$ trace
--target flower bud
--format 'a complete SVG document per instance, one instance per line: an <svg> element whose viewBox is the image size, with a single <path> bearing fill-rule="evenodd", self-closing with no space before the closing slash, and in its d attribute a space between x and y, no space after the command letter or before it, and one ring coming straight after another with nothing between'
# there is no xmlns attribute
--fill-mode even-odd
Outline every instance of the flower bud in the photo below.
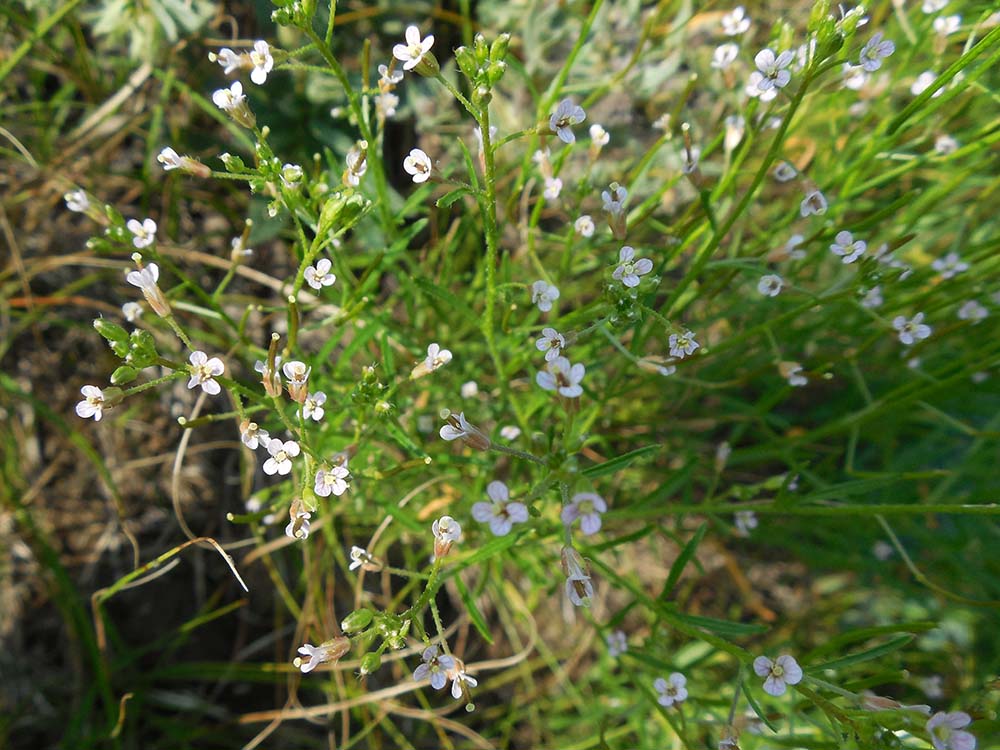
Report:
<svg viewBox="0 0 1000 750"><path fill-rule="evenodd" d="M372 673L378 670L381 665L381 655L376 652L371 652L364 655L361 660L360 671L361 675L364 676Z"/></svg>
<svg viewBox="0 0 1000 750"><path fill-rule="evenodd" d="M138 373L137 369L129 365L123 365L115 369L110 378L110 382L116 385L129 383L137 377Z"/></svg>
<svg viewBox="0 0 1000 750"><path fill-rule="evenodd" d="M349 633L363 630L369 626L372 621L374 614L370 609L363 608L363 609L356 610L345 617L341 624L341 628L345 633Z"/></svg>

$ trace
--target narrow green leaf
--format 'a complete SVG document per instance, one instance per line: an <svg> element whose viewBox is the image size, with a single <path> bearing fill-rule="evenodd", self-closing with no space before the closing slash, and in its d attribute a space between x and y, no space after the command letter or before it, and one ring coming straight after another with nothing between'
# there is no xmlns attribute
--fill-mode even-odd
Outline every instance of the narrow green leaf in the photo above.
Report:
<svg viewBox="0 0 1000 750"><path fill-rule="evenodd" d="M767 626L749 623L740 623L709 617L686 614L674 611L673 616L690 625L708 630L720 635L734 637L766 633L769 629Z"/></svg>
<svg viewBox="0 0 1000 750"><path fill-rule="evenodd" d="M478 316L462 301L455 295L449 291L431 282L425 278L416 278L414 281L417 287L426 293L444 302L456 312L463 316L463 320L475 320Z"/></svg>
<svg viewBox="0 0 1000 750"><path fill-rule="evenodd" d="M428 455L407 435L403 431L400 427L393 422L385 422L385 430L394 441L410 454L424 459Z"/></svg>
<svg viewBox="0 0 1000 750"><path fill-rule="evenodd" d="M450 206L466 194L471 194L471 191L464 187L460 187L448 192L436 201L436 205L441 208L446 208Z"/></svg>
<svg viewBox="0 0 1000 750"><path fill-rule="evenodd" d="M871 660L879 658L903 647L909 643L916 637L912 634L906 634L881 645L837 659L817 665L811 665L809 670L834 669L840 669Z"/></svg>
<svg viewBox="0 0 1000 750"><path fill-rule="evenodd" d="M662 446L658 444L654 444L637 449L599 464L584 469L581 473L588 478L592 479L614 473L626 468L630 465L637 459L643 456L658 452Z"/></svg>
<svg viewBox="0 0 1000 750"><path fill-rule="evenodd" d="M747 689L747 685L745 681L741 681L741 687L749 705L761 721L774 733L778 733L777 727L767 718L766 714L754 697L751 691Z"/></svg>
<svg viewBox="0 0 1000 750"><path fill-rule="evenodd" d="M866 640L881 635L890 635L898 633L907 633L916 634L923 633L938 627L938 623L933 621L916 621L911 622L857 629L838 635L802 656L803 663L812 663L822 656L838 651L844 646L848 644Z"/></svg>
<svg viewBox="0 0 1000 750"><path fill-rule="evenodd" d="M468 613L473 624L481 635L489 644L493 644L493 639L489 631L488 626L483 616L476 605L474 600L460 576L454 576L454 581L460 597Z"/></svg>
<svg viewBox="0 0 1000 750"><path fill-rule="evenodd" d="M698 546L704 537L708 526L707 522L703 522L692 537L684 547L671 567L659 599L665 599L671 594L683 571L687 564L692 558Z"/></svg>

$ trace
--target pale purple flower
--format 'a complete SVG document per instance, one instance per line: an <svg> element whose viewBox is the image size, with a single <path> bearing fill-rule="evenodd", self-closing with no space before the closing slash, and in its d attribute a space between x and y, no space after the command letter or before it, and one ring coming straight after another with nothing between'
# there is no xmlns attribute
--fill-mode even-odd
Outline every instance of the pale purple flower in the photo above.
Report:
<svg viewBox="0 0 1000 750"><path fill-rule="evenodd" d="M881 67L883 59L888 57L894 53L895 49L894 43L888 40L883 41L883 32L877 32L872 37L864 46L861 51L859 64L869 73L877 70Z"/></svg>
<svg viewBox="0 0 1000 750"><path fill-rule="evenodd" d="M670 356L680 359L693 354L701 346L695 339L696 334L688 330L684 330L681 334L671 334L668 339L669 350Z"/></svg>
<svg viewBox="0 0 1000 750"><path fill-rule="evenodd" d="M861 305L868 309L874 309L881 306L884 302L882 294L882 289L880 285L877 285L865 293L861 301Z"/></svg>
<svg viewBox="0 0 1000 750"><path fill-rule="evenodd" d="M988 317L988 312L987 308L975 300L968 300L958 309L958 318L962 320L969 320L976 324Z"/></svg>
<svg viewBox="0 0 1000 750"><path fill-rule="evenodd" d="M506 440L512 441L518 438L521 433L521 429L514 425L505 425L500 430L500 436Z"/></svg>
<svg viewBox="0 0 1000 750"><path fill-rule="evenodd" d="M647 274L652 271L653 265L652 261L646 258L635 259L635 250L629 246L625 246L620 249L619 264L612 274L614 279L622 282L625 287L632 288L638 286L640 282L640 276Z"/></svg>
<svg viewBox="0 0 1000 750"><path fill-rule="evenodd" d="M431 686L438 691L447 684L447 673L455 668L455 662L452 656L444 655L439 655L439 648L433 645L425 649L422 656L423 662L414 670L413 679L419 682L429 677Z"/></svg>
<svg viewBox="0 0 1000 750"><path fill-rule="evenodd" d="M447 418L447 423L440 428L439 434L442 439L449 441L460 439L478 450L488 450L490 446L490 441L481 430L467 421L463 412L457 415L449 414Z"/></svg>
<svg viewBox="0 0 1000 750"><path fill-rule="evenodd" d="M752 96L759 96L762 101L766 102L775 98L778 89L785 87L790 82L791 74L787 69L794 59L793 53L787 50L776 56L773 50L766 48L758 52L754 59L758 70L751 73L747 86L748 93Z"/></svg>
<svg viewBox="0 0 1000 750"><path fill-rule="evenodd" d="M103 410L105 398L102 390L96 386L90 385L86 385L81 388L81 393L85 398L77 404L75 410L77 415L82 418L92 418L96 421L101 421L103 414Z"/></svg>
<svg viewBox="0 0 1000 750"><path fill-rule="evenodd" d="M445 556L453 544L461 539L462 531L460 524L451 516L445 515L436 520L432 524L432 531L435 541L435 558L440 558Z"/></svg>
<svg viewBox="0 0 1000 750"><path fill-rule="evenodd" d="M559 298L560 294L559 289L543 280L538 280L532 284L532 302L537 305L542 312L546 312L552 309L554 302Z"/></svg>
<svg viewBox="0 0 1000 750"><path fill-rule="evenodd" d="M931 86L937 78L937 74L932 71L924 71L917 76L910 88L911 94L918 96ZM936 98L945 92L943 86L935 90L930 98Z"/></svg>
<svg viewBox="0 0 1000 750"><path fill-rule="evenodd" d="M943 258L939 258L934 260L930 266L941 274L942 279L948 279L952 278L958 274L968 270L969 264L963 261L956 252L950 252Z"/></svg>
<svg viewBox="0 0 1000 750"><path fill-rule="evenodd" d="M349 485L346 480L350 478L350 474L348 468L342 465L336 465L327 470L321 469L316 472L314 483L314 492L317 496L326 497L333 495L338 497L342 495L349 489Z"/></svg>
<svg viewBox="0 0 1000 750"><path fill-rule="evenodd" d="M728 36L739 36L746 32L750 26L750 18L745 15L745 10L743 6L737 6L731 11L722 16L721 23L724 33Z"/></svg>
<svg viewBox="0 0 1000 750"><path fill-rule="evenodd" d="M591 237L594 233L596 227L590 215L581 215L574 223L574 230L583 237Z"/></svg>
<svg viewBox="0 0 1000 750"><path fill-rule="evenodd" d="M797 362L781 362L779 365L779 371L786 380L790 386L797 387L801 387L807 385L808 381L806 377L802 375L803 369L802 365Z"/></svg>
<svg viewBox="0 0 1000 750"><path fill-rule="evenodd" d="M560 356L547 363L546 369L536 374L536 383L545 390L556 391L561 395L570 398L577 398L584 392L580 385L585 373L585 365L578 363L572 366L567 358Z"/></svg>
<svg viewBox="0 0 1000 750"><path fill-rule="evenodd" d="M283 441L277 438L271 438L266 445L270 457L265 461L263 468L264 474L273 475L278 474L282 476L288 475L292 468L292 459L300 454L300 446L295 441Z"/></svg>
<svg viewBox="0 0 1000 750"><path fill-rule="evenodd" d="M354 570L362 567L366 565L370 565L374 563L374 559L364 548L353 546L350 552L351 563L349 565L349 570Z"/></svg>
<svg viewBox="0 0 1000 750"><path fill-rule="evenodd" d="M563 183L561 179L556 177L545 177L545 187L543 193L544 196L547 200L552 201L556 200L559 196L563 187Z"/></svg>
<svg viewBox="0 0 1000 750"><path fill-rule="evenodd" d="M780 276L773 274L769 274L761 277L758 283L757 288L758 292L763 295L769 297L775 297L781 292L783 285L783 281Z"/></svg>
<svg viewBox="0 0 1000 750"><path fill-rule="evenodd" d="M753 529L757 528L758 524L758 520L755 513L749 510L737 511L734 515L734 523L737 530L737 534L742 537L747 537Z"/></svg>
<svg viewBox="0 0 1000 750"><path fill-rule="evenodd" d="M796 685L803 679L803 672L801 668L792 656L785 654L773 661L769 658L764 656L757 657L753 663L753 669L758 676L766 678L763 687L765 692L776 697L782 695L786 692L786 685Z"/></svg>
<svg viewBox="0 0 1000 750"><path fill-rule="evenodd" d="M661 706L669 707L684 701L688 695L686 688L686 678L680 673L674 672L669 677L669 679L657 678L652 685L659 695L657 701Z"/></svg>
<svg viewBox="0 0 1000 750"><path fill-rule="evenodd" d="M126 227L133 236L132 243L138 250L152 245L156 238L157 226L156 222L149 218L145 218L141 223L137 219L132 219L127 222Z"/></svg>
<svg viewBox="0 0 1000 750"><path fill-rule="evenodd" d="M316 290L320 290L324 287L333 285L336 280L336 275L331 272L332 263L330 259L326 258L321 258L314 266L310 265L305 269L304 278L310 287Z"/></svg>
<svg viewBox="0 0 1000 750"><path fill-rule="evenodd" d="M193 351L189 358L189 364L190 377L187 387L192 389L200 385L205 394L216 395L221 392L221 386L213 379L224 374L224 364L217 356L209 359L203 351Z"/></svg>
<svg viewBox="0 0 1000 750"><path fill-rule="evenodd" d="M918 312L911 320L907 320L905 316L899 315L893 321L893 327L898 333L899 340L904 344L908 346L913 344L917 341L925 339L931 335L932 331L931 327L923 323L924 313Z"/></svg>
<svg viewBox="0 0 1000 750"><path fill-rule="evenodd" d="M851 232L847 231L839 231L835 237L835 242L830 245L830 250L836 255L840 256L844 264L849 264L855 262L867 250L867 245L865 241L854 239Z"/></svg>
<svg viewBox="0 0 1000 750"><path fill-rule="evenodd" d="M547 327L542 329L542 336L536 340L535 345L538 350L545 353L545 359L548 363L559 357L562 349L566 347L566 340L555 328Z"/></svg>
<svg viewBox="0 0 1000 750"><path fill-rule="evenodd" d="M509 490L503 482L493 481L488 484L486 491L492 502L478 502L473 505L471 511L473 517L476 521L489 524L491 532L496 536L504 536L510 532L514 523L522 523L528 521L528 509L522 502L511 502L509 498Z"/></svg>
<svg viewBox="0 0 1000 750"><path fill-rule="evenodd" d="M571 546L566 545L561 549L561 560L563 571L567 578L565 585L566 594L574 606L583 607L589 607L594 594L593 586L586 563L576 550Z"/></svg>
<svg viewBox="0 0 1000 750"><path fill-rule="evenodd" d="M569 528L578 518L580 522L580 528L583 534L590 535L597 533L602 525L601 514L607 511L607 505L604 499L595 493L587 492L574 494L570 503L564 506L561 512L561 521Z"/></svg>
<svg viewBox="0 0 1000 750"><path fill-rule="evenodd" d="M773 172L775 179L782 183L787 182L793 179L798 175L798 171L787 161L780 161L775 167Z"/></svg>
<svg viewBox="0 0 1000 750"><path fill-rule="evenodd" d="M950 16L941 16L934 19L933 24L933 28L936 33L941 36L947 36L954 33L959 30L961 22L961 15L952 15Z"/></svg>
<svg viewBox="0 0 1000 750"><path fill-rule="evenodd" d="M299 668L304 673L310 672L320 664L337 661L350 650L350 640L342 636L325 642L316 647L306 643L298 649L298 653L303 656L309 657L307 661L300 658L293 659L293 664Z"/></svg>
<svg viewBox="0 0 1000 750"><path fill-rule="evenodd" d="M246 419L240 426L241 442L253 451L266 444L270 437L268 432L262 428L255 422Z"/></svg>
<svg viewBox="0 0 1000 750"><path fill-rule="evenodd" d="M377 69L379 74L379 86L386 89L391 88L398 84L403 80L404 74L403 70L398 70L390 71L387 65L383 64L379 64Z"/></svg>
<svg viewBox="0 0 1000 750"><path fill-rule="evenodd" d="M627 189L617 183L610 183L609 190L601 192L603 206L603 210L608 213L613 217L620 217L624 210L624 204L628 197L628 193Z"/></svg>
<svg viewBox="0 0 1000 750"><path fill-rule="evenodd" d="M739 49L738 45L731 43L725 43L714 49L713 56L710 66L719 70L725 70L734 62L738 55Z"/></svg>
<svg viewBox="0 0 1000 750"><path fill-rule="evenodd" d="M812 190L806 194L800 205L800 214L804 217L810 215L822 215L826 213L828 206L827 200L821 191L817 190Z"/></svg>
<svg viewBox="0 0 1000 750"><path fill-rule="evenodd" d="M403 70L408 71L413 70L429 52L434 42L434 35L429 35L422 39L418 26L410 25L405 32L405 44L396 44L393 48L393 56L403 63Z"/></svg>
<svg viewBox="0 0 1000 750"><path fill-rule="evenodd" d="M327 399L326 393L321 392L317 392L312 394L308 394L302 405L303 419L311 419L317 422L321 421L325 413L324 405Z"/></svg>
<svg viewBox="0 0 1000 750"><path fill-rule="evenodd" d="M955 712L939 712L933 715L926 724L926 728L931 737L935 750L975 750L977 744L976 739L972 734L963 729L971 723L971 717L965 712L957 711Z"/></svg>
<svg viewBox="0 0 1000 750"><path fill-rule="evenodd" d="M549 122L549 127L564 143L571 144L575 142L575 135L572 130L572 126L583 122L586 118L585 110L567 97L561 101L551 116Z"/></svg>
<svg viewBox="0 0 1000 750"><path fill-rule="evenodd" d="M941 155L949 155L958 150L959 144L957 140L951 136L946 134L943 134L938 136L935 140L934 148L935 152Z"/></svg>
<svg viewBox="0 0 1000 750"><path fill-rule="evenodd" d="M606 642L608 649L609 656L616 658L628 651L628 643L626 634L621 630L614 630L606 636Z"/></svg>
<svg viewBox="0 0 1000 750"><path fill-rule="evenodd" d="M466 673L464 669L458 668L451 671L452 679L451 695L454 699L458 700L462 698L470 687L475 687L479 684L477 680Z"/></svg>
<svg viewBox="0 0 1000 750"><path fill-rule="evenodd" d="M259 40L255 42L253 49L249 53L249 59L253 66L250 76L252 82L258 85L263 85L267 78L268 73L272 70L274 63L274 59L270 52L267 42L263 40Z"/></svg>

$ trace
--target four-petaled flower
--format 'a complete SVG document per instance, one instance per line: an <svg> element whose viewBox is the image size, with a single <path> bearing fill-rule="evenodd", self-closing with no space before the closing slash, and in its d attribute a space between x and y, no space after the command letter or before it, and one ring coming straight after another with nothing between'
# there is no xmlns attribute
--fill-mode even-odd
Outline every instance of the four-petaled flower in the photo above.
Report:
<svg viewBox="0 0 1000 750"><path fill-rule="evenodd" d="M598 147L603 147L609 143L610 137L607 131L599 123L593 123L588 130L593 144Z"/></svg>
<svg viewBox="0 0 1000 750"><path fill-rule="evenodd" d="M274 63L274 59L270 52L268 43L262 39L255 42L253 49L249 53L249 59L252 64L253 68L250 75L252 82L258 85L264 85L268 74L272 70Z"/></svg>
<svg viewBox="0 0 1000 750"><path fill-rule="evenodd" d="M157 264L151 263L143 268L126 273L126 281L130 284L139 288L142 292L144 297L157 314L161 316L166 316L170 314L170 308L169 303L157 284L159 273Z"/></svg>
<svg viewBox="0 0 1000 750"><path fill-rule="evenodd" d="M477 450L489 450L491 444L489 438L478 428L468 422L464 416L464 412L457 415L451 413L446 417L447 423L440 428L439 434L441 438L447 441L452 441L459 439Z"/></svg>
<svg viewBox="0 0 1000 750"><path fill-rule="evenodd" d="M745 10L743 6L738 6L730 12L722 16L721 23L724 33L728 36L737 36L746 32L750 26L750 19L745 14Z"/></svg>
<svg viewBox="0 0 1000 750"><path fill-rule="evenodd" d="M303 508L298 500L292 503L290 511L290 521L286 526L285 533L289 538L304 540L308 538L310 531L310 523L311 513Z"/></svg>
<svg viewBox="0 0 1000 750"><path fill-rule="evenodd" d="M101 421L103 414L103 410L105 398L102 390L96 386L90 385L86 385L81 388L81 393L85 398L77 404L75 410L77 415L82 418L92 418L96 421Z"/></svg>
<svg viewBox="0 0 1000 750"><path fill-rule="evenodd" d="M434 521L432 525L432 533L435 539L434 554L435 559L441 558L447 555L453 544L461 538L462 532L461 526L455 519L450 516L445 515Z"/></svg>
<svg viewBox="0 0 1000 750"><path fill-rule="evenodd" d="M307 397L307 382L312 369L300 361L294 360L283 363L282 367L282 371L287 379L287 388L291 399L299 404L303 403Z"/></svg>
<svg viewBox="0 0 1000 750"><path fill-rule="evenodd" d="M555 177L545 177L545 187L543 193L544 197L548 200L553 201L558 198L561 192L563 184L562 179Z"/></svg>
<svg viewBox="0 0 1000 750"><path fill-rule="evenodd" d="M548 363L559 357L562 349L566 347L566 340L555 328L547 327L542 329L542 336L535 341L536 347L540 351L545 352L545 359Z"/></svg>
<svg viewBox="0 0 1000 750"><path fill-rule="evenodd" d="M332 264L331 260L327 258L321 258L314 266L310 265L305 269L304 278L312 289L320 290L324 287L333 285L336 280L336 275L330 272Z"/></svg>
<svg viewBox="0 0 1000 750"><path fill-rule="evenodd" d="M438 691L447 684L447 673L455 668L455 662L452 656L446 655L439 655L439 648L433 645L425 649L422 656L423 662L414 670L413 679L419 682L429 677L431 686Z"/></svg>
<svg viewBox="0 0 1000 750"><path fill-rule="evenodd" d="M432 163L430 158L422 149L416 148L410 151L408 156L405 157L403 163L404 170L411 175L413 182L418 184L427 181L430 177L432 170Z"/></svg>
<svg viewBox="0 0 1000 750"><path fill-rule="evenodd" d="M410 25L405 32L405 44L396 44L393 48L393 57L402 62L404 71L413 70L424 60L425 56L433 57L429 55L434 42L434 35L429 35L422 39L418 26Z"/></svg>
<svg viewBox="0 0 1000 750"><path fill-rule="evenodd" d="M377 69L379 74L379 87L383 89L390 89L402 81L405 73L401 70L390 70L388 66L384 64L379 64Z"/></svg>
<svg viewBox="0 0 1000 750"><path fill-rule="evenodd" d="M596 227L590 215L585 214L578 217L574 223L574 230L583 237L591 237L594 233Z"/></svg>
<svg viewBox="0 0 1000 750"><path fill-rule="evenodd" d="M317 471L314 483L314 493L318 496L325 497L329 497L331 494L338 497L342 495L349 489L349 485L346 480L350 478L350 473L346 466L338 465L326 470L321 469Z"/></svg>
<svg viewBox="0 0 1000 750"><path fill-rule="evenodd" d="M464 665L456 660L457 665L448 673L452 680L451 695L456 700L460 700L468 691L468 687L476 687L478 683L477 679L467 674L464 669Z"/></svg>
<svg viewBox="0 0 1000 750"><path fill-rule="evenodd" d="M625 246L620 249L619 264L611 275L614 279L622 282L625 287L632 288L638 286L640 282L640 277L650 272L653 267L652 261L646 258L635 259L635 249L629 246Z"/></svg>
<svg viewBox="0 0 1000 750"><path fill-rule="evenodd" d="M836 234L834 243L830 245L831 252L841 257L844 264L850 264L857 260L867 250L867 242L860 240L855 240L851 232L847 231L841 231Z"/></svg>
<svg viewBox="0 0 1000 750"><path fill-rule="evenodd" d="M947 254L944 258L939 258L934 260L931 265L933 269L941 274L942 279L948 279L952 278L958 274L968 270L969 264L963 261L957 253L953 251Z"/></svg>
<svg viewBox="0 0 1000 750"><path fill-rule="evenodd" d="M918 312L911 320L907 320L904 316L900 315L893 319L893 327L898 333L899 340L905 345L911 345L920 340L926 339L931 335L932 331L931 327L923 323L924 313Z"/></svg>
<svg viewBox="0 0 1000 750"><path fill-rule="evenodd" d="M552 309L553 303L559 298L560 294L559 289L543 280L539 280L532 284L532 302L538 306L539 310L546 312Z"/></svg>
<svg viewBox="0 0 1000 750"><path fill-rule="evenodd" d="M223 374L224 370L224 363L217 357L208 358L204 351L193 351L189 357L190 367L189 365L190 377L187 387L192 389L200 385L203 391L210 395L218 395L221 391L221 387L214 378Z"/></svg>
<svg viewBox="0 0 1000 750"><path fill-rule="evenodd" d="M234 81L229 88L216 90L213 94L212 99L217 107L226 112L233 112L245 105L246 96L243 93L242 84L238 81Z"/></svg>
<svg viewBox="0 0 1000 750"><path fill-rule="evenodd" d="M321 664L336 661L350 650L350 639L340 636L316 646L306 643L297 650L300 655L309 657L307 661L297 657L292 663L297 667L304 673L308 673Z"/></svg>
<svg viewBox="0 0 1000 750"><path fill-rule="evenodd" d="M64 199L69 210L75 212L84 212L88 210L90 206L89 199L84 191L79 189L68 192L64 194Z"/></svg>
<svg viewBox="0 0 1000 750"><path fill-rule="evenodd" d="M750 532L758 526L758 521L754 512L749 510L737 511L734 515L734 523L737 530L737 534L742 537L748 537Z"/></svg>
<svg viewBox="0 0 1000 750"><path fill-rule="evenodd" d="M240 424L241 440L249 449L255 450L259 447L266 444L270 437L268 432L260 427L257 423L249 420L245 420Z"/></svg>
<svg viewBox="0 0 1000 750"><path fill-rule="evenodd" d="M350 553L351 562L349 566L349 570L353 570L364 567L367 571L368 567L375 564L374 558L368 553L366 549L356 546L352 546Z"/></svg>
<svg viewBox="0 0 1000 750"><path fill-rule="evenodd" d="M303 415L305 419L312 419L318 422L323 418L325 411L323 406L328 398L324 392L317 392L312 394L308 394L302 405Z"/></svg>
<svg viewBox="0 0 1000 750"><path fill-rule="evenodd" d="M550 130L556 133L560 140L568 144L575 143L575 135L572 130L572 126L583 122L586 118L585 110L567 97L561 101L550 117L549 124Z"/></svg>
<svg viewBox="0 0 1000 750"><path fill-rule="evenodd" d="M681 673L675 672L669 676L669 679L657 678L653 684L654 688L659 694L657 701L662 706L669 707L681 702L687 698L688 694L686 687L686 678Z"/></svg>
<svg viewBox="0 0 1000 750"><path fill-rule="evenodd" d="M578 552L572 546L564 546L561 551L561 562L563 571L567 578L565 585L565 589L568 597L574 606L589 607L594 594L593 586L587 565Z"/></svg>
<svg viewBox="0 0 1000 750"><path fill-rule="evenodd" d="M242 62L242 58L240 54L229 48L222 48L217 55L209 54L210 61L214 61L224 68L224 75L228 75L241 67Z"/></svg>
<svg viewBox="0 0 1000 750"><path fill-rule="evenodd" d="M877 32L872 37L864 46L861 51L859 64L868 72L874 72L880 68L882 64L882 59L886 58L893 54L895 50L894 42L887 40L883 40L883 32Z"/></svg>
<svg viewBox="0 0 1000 750"><path fill-rule="evenodd" d="M952 15L950 16L941 16L935 19L933 23L933 28L935 32L941 36L947 36L959 30L961 22L961 15Z"/></svg>
<svg viewBox="0 0 1000 750"><path fill-rule="evenodd" d="M800 214L804 217L810 215L823 215L827 211L828 205L827 200L821 191L817 190L811 190L805 196L800 205Z"/></svg>
<svg viewBox="0 0 1000 750"><path fill-rule="evenodd" d="M929 719L926 725L927 730L930 735L935 750L976 750L976 738L969 732L963 729L971 723L971 717L965 712L957 711L955 712L938 712Z"/></svg>
<svg viewBox="0 0 1000 750"><path fill-rule="evenodd" d="M669 350L670 356L682 359L694 353L701 346L695 339L696 334L688 330L684 330L681 334L671 334L668 339Z"/></svg>
<svg viewBox="0 0 1000 750"><path fill-rule="evenodd" d="M493 481L488 484L486 491L492 502L478 502L473 505L471 511L473 517L476 521L489 524L491 532L496 536L504 536L510 532L514 523L522 523L528 521L528 509L522 502L510 502L509 497L509 490L503 482Z"/></svg>
<svg viewBox="0 0 1000 750"><path fill-rule="evenodd" d="M988 312L987 308L975 300L968 300L958 309L958 318L962 320L971 320L975 325L988 317Z"/></svg>
<svg viewBox="0 0 1000 750"><path fill-rule="evenodd" d="M731 43L726 43L717 47L714 51L711 63L711 67L719 70L726 70L735 60L738 55L739 49L738 45Z"/></svg>
<svg viewBox="0 0 1000 750"><path fill-rule="evenodd" d="M780 276L773 274L769 274L761 277L758 283L757 288L758 292L764 296L773 297L777 296L781 292L783 285L783 281Z"/></svg>
<svg viewBox="0 0 1000 750"><path fill-rule="evenodd" d="M609 655L613 658L615 658L628 651L627 635L621 630L614 630L605 637Z"/></svg>
<svg viewBox="0 0 1000 750"><path fill-rule="evenodd" d="M773 50L766 48L757 53L754 59L757 69L750 76L747 89L752 96L759 96L762 101L766 102L776 98L777 90L784 87L790 82L791 74L787 69L794 59L793 53L787 50L776 56Z"/></svg>
<svg viewBox="0 0 1000 750"><path fill-rule="evenodd" d="M570 503L563 507L561 514L561 521L568 527L572 525L575 520L580 519L580 528L583 534L590 535L597 533L600 529L602 524L601 516L607 509L606 501L600 496L593 492L576 493L572 498Z"/></svg>
<svg viewBox="0 0 1000 750"><path fill-rule="evenodd" d="M803 679L803 672L801 668L792 656L785 654L773 661L769 658L764 656L757 657L753 663L753 669L758 676L766 678L763 685L764 691L770 695L775 696L783 695L786 691L786 685L796 685Z"/></svg>
<svg viewBox="0 0 1000 750"><path fill-rule="evenodd" d="M556 391L561 395L570 398L577 398L584 392L580 385L585 373L585 368L583 364L579 363L572 365L567 358L560 356L547 363L546 370L538 372L536 376L536 383L545 390Z"/></svg>
<svg viewBox="0 0 1000 750"><path fill-rule="evenodd" d="M132 243L138 250L152 245L155 240L157 229L157 224L151 218L146 218L140 223L137 219L132 219L127 222L126 227L133 236Z"/></svg>
<svg viewBox="0 0 1000 750"><path fill-rule="evenodd" d="M163 167L164 171L170 171L174 169L178 169L184 166L181 156L171 147L166 147L157 155L157 160Z"/></svg>
<svg viewBox="0 0 1000 750"><path fill-rule="evenodd" d="M267 443L267 450L270 456L263 465L263 471L269 475L279 474L283 476L289 474L292 468L292 459L300 454L299 445L293 441L283 441L277 438L271 438Z"/></svg>

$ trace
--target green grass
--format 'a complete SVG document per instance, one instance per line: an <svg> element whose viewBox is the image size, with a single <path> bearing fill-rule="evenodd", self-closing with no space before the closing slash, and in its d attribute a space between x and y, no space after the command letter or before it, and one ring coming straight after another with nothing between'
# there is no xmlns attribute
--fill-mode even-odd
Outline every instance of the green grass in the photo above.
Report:
<svg viewBox="0 0 1000 750"><path fill-rule="evenodd" d="M226 5L239 32L211 24L212 8L155 1L139 5L34 2L0 10L5 191L0 227L10 251L0 274L2 457L0 599L5 696L0 705L0 744L12 747L406 747L713 748L735 728L742 748L932 748L923 714L872 705L868 694L970 714L979 748L997 746L998 500L1000 245L996 212L1000 24L986 4L954 2L935 14L885 2L867 8L865 26L820 4L748 9L753 25L738 38L722 34L723 7L672 2L398 5L291 6ZM405 73L393 117L378 114L378 71L411 23L432 34L440 75ZM248 48L266 39L276 61L263 86L238 73L252 116L229 117L213 103L213 92L232 83L208 54ZM308 393L326 393L323 418L313 422L286 390L269 396L253 364L272 356L309 365ZM546 361L534 342L549 325L566 337L565 357L586 367L579 396L559 396L535 382ZM429 643L460 660L479 683L458 700L411 677ZM771 102L744 90L759 49L795 50L817 40ZM472 516L492 481L503 481L528 518L501 537ZM120 305L143 297L122 275L155 262L169 311L126 322ZM267 452L239 442L247 420L302 448L287 476L263 473ZM879 30L896 47L858 91L844 86L843 68ZM764 693L754 657L793 654L806 676L778 698ZM186 389L193 350L224 361L219 396ZM560 516L581 492L606 500L600 531L589 535ZM549 130L549 117L567 96L587 111L568 145ZM348 462L350 490L326 498L313 493L316 471ZM300 645L329 643L345 653L304 675L294 660ZM623 245L651 263L634 289L615 277ZM105 409L98 423L73 414L85 383L104 389ZM653 682L679 671L686 677L687 700L664 708ZM436 547L430 524L446 514L462 524L462 539ZM931 334L906 346L893 321L920 313ZM450 411L483 431L466 441L439 438ZM403 160L416 147L430 155L432 179L414 184ZM609 221L600 196L615 182L629 191L622 218ZM158 226L155 243L137 249L125 221L152 217ZM566 575L590 573L592 589L587 607L570 603ZM853 264L830 251L842 230L868 245ZM205 165L165 172L156 158L166 146ZM532 284L541 279L561 292L548 312L532 303ZM305 271L325 257L337 281L316 291ZM727 70L712 67L713 51L725 41L740 45ZM815 189L829 202L823 214L802 216L800 202ZM67 212L61 195L82 188L90 199L86 212ZM671 339L692 331L700 348L672 359ZM366 154L357 186L344 176L352 146ZM309 538L288 538L284 525L309 510ZM420 364L435 341L453 355L436 370ZM959 30L941 37L933 20L960 13ZM605 639L621 629L629 650L614 657ZM351 570L353 546L364 547L377 561ZM776 297L757 291L766 274L783 280ZM939 263L952 252L969 267L953 275ZM596 122L611 136L599 149L587 131ZM583 213L597 226L590 238L573 229ZM757 526L741 533L738 511L754 511ZM798 173L785 183L773 175L783 161ZM924 70L936 77L921 94L913 85Z"/></svg>

